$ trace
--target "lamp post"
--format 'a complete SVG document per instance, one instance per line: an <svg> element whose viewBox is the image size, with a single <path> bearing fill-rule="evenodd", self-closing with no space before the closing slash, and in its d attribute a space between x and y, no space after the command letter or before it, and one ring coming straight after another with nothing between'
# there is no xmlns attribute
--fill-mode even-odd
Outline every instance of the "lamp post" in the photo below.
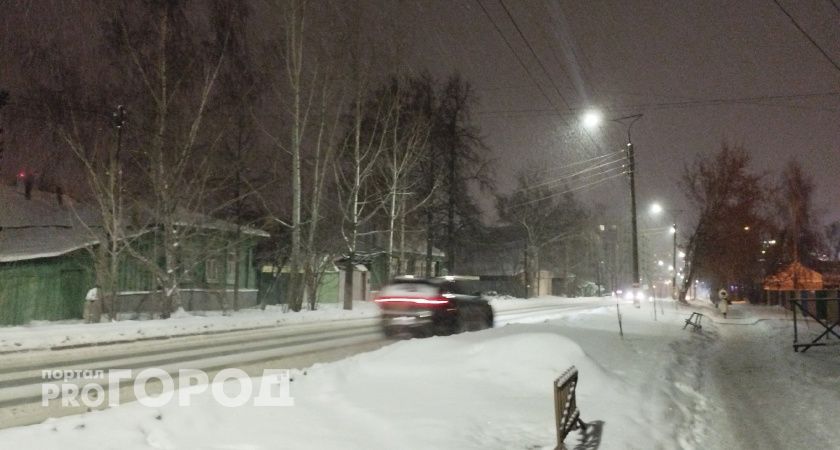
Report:
<svg viewBox="0 0 840 450"><path fill-rule="evenodd" d="M638 234L635 179L635 155L631 135L633 125L644 116L640 113L611 119L612 121L626 126L627 142L626 147L629 169L629 179L631 199L631 223L632 245L632 265L634 294L637 292L641 284L639 265L639 255ZM594 128L600 124L602 116L597 110L591 110L584 113L581 119L584 127L589 128Z"/></svg>
<svg viewBox="0 0 840 450"><path fill-rule="evenodd" d="M635 174L635 159L634 148L631 136L632 126L644 116L641 114L635 114L614 119L612 121L627 125L627 154L629 166L629 178L631 198L631 225L632 241L633 263L633 285L635 291L640 287L639 257L638 242L637 210L636 203Z"/></svg>
<svg viewBox="0 0 840 450"><path fill-rule="evenodd" d="M676 299L676 295L678 292L676 287L677 273L677 231L678 231L676 218L678 214L682 213L683 210L670 210L672 220L671 233L673 234L672 245L672 266L673 270L671 283L672 289L672 298ZM661 213L666 210L658 203L653 203L650 208L650 212L655 215Z"/></svg>

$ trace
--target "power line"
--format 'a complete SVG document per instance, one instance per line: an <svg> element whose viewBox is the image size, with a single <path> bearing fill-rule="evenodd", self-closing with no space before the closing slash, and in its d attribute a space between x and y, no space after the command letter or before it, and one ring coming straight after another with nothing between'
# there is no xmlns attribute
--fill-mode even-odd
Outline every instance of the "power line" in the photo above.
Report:
<svg viewBox="0 0 840 450"><path fill-rule="evenodd" d="M793 24L811 43L835 68L836 70L840 71L840 64L833 60L831 56L813 39L807 31L802 28L799 24L793 17L781 4L778 0L773 0L779 9L784 13Z"/></svg>
<svg viewBox="0 0 840 450"><path fill-rule="evenodd" d="M592 171L609 167L607 170L600 173L612 170L621 169L625 168L623 164L628 160L625 158L621 158L594 166L588 167L574 173L565 174L554 178L539 182L539 183L518 189L519 192L523 192L567 181L571 179L585 175L584 179L593 175L586 172L592 172ZM616 166L617 163L621 163L623 165Z"/></svg>
<svg viewBox="0 0 840 450"><path fill-rule="evenodd" d="M488 11L483 4L481 0L475 0L496 31L513 54L520 65L524 70L532 82L551 107L556 110L557 110L550 98L539 83L533 74L521 58ZM567 125L569 125L565 118L561 116L561 120Z"/></svg>
<svg viewBox="0 0 840 450"><path fill-rule="evenodd" d="M543 72L551 85L554 89L558 96L565 105L570 109L570 104L554 82L542 60L539 58L530 42L524 34L513 16L503 0L498 0L504 11L531 54L537 62Z"/></svg>
<svg viewBox="0 0 840 450"><path fill-rule="evenodd" d="M788 107L804 107L804 105L762 103L778 100L800 99L821 97L840 96L840 92L825 92L823 93L815 93L784 95L774 95L734 98L701 99L669 102L648 103L629 105L615 105L602 108L607 111L646 109L667 109L687 107L696 107L732 104L743 104ZM554 110L540 109L532 109L508 110L493 110L479 111L475 114L493 115L498 114L526 114L530 113L551 114ZM580 112L583 108L570 108L571 112L567 115L572 115ZM829 111L836 111L833 109L825 109Z"/></svg>
<svg viewBox="0 0 840 450"><path fill-rule="evenodd" d="M515 205L516 207L530 204L549 199L558 196L579 191L602 184L613 179L628 173L626 170L613 175L570 189L564 191L553 193L543 197L526 201Z"/></svg>
<svg viewBox="0 0 840 450"><path fill-rule="evenodd" d="M544 173L553 172L559 170L566 170L570 168L578 166L582 164L591 163L605 159L613 156L625 154L625 150L621 150L614 152L589 158L583 160L579 160L566 164L559 166L547 168L536 171L533 173Z"/></svg>
<svg viewBox="0 0 840 450"><path fill-rule="evenodd" d="M562 182L565 184L564 185L544 188L546 191L550 191L554 189L562 188L567 189L574 186L576 183L587 182L593 179L597 179L602 176L607 175L611 175L617 173L616 171L627 171L628 169L624 165L612 167L593 173L578 175L572 182L571 186L568 184L570 180L554 180L554 184Z"/></svg>
<svg viewBox="0 0 840 450"><path fill-rule="evenodd" d="M570 104L562 93L539 56L536 52L528 39L522 31L518 24L503 0L497 0L504 10L504 11L531 54L536 61L551 85L562 101L570 111L572 110ZM599 145L588 131L584 129L584 133L592 143L594 147L600 151L601 149Z"/></svg>

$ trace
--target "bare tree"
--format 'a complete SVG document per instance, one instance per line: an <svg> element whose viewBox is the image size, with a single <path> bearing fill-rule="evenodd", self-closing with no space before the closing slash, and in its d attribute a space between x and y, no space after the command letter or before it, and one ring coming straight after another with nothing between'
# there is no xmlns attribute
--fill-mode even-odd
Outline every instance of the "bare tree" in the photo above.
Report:
<svg viewBox="0 0 840 450"><path fill-rule="evenodd" d="M361 228L375 217L381 205L378 200L378 191L375 186L375 177L380 160L388 144L388 138L385 132L396 119L396 111L392 102L375 98L367 101L366 82L361 73L355 81L354 94L355 99L349 119L351 124L335 170L340 208L343 214L342 223L342 234L347 252L345 265L346 273L344 287L344 309L352 309L353 291L353 272L357 261L360 237L370 233Z"/></svg>
<svg viewBox="0 0 840 450"><path fill-rule="evenodd" d="M571 239L581 233L582 225L586 223L587 212L567 189L557 189L545 184L542 180L530 178L534 170L525 170L519 174L517 187L510 195L497 195L497 206L501 220L521 227L524 244L524 254L526 282L530 287L529 296L534 294L534 275L541 270L541 265L557 256L543 253L547 250L556 254L560 249L556 246L561 243L565 261L564 268L568 267L568 251Z"/></svg>
<svg viewBox="0 0 840 450"><path fill-rule="evenodd" d="M781 175L776 202L780 233L778 240L782 246L786 262L800 262L809 264L818 258L821 248L820 235L817 226L813 203L814 183L811 177L804 172L801 165L798 161L792 160L786 165Z"/></svg>
<svg viewBox="0 0 840 450"><path fill-rule="evenodd" d="M830 251L830 258L833 260L840 260L840 222L835 222L828 225L825 229L825 233L827 244L827 246Z"/></svg>
<svg viewBox="0 0 840 450"><path fill-rule="evenodd" d="M442 172L441 186L434 202L429 202L427 214L427 228L433 229L435 220L434 215L435 209L445 211L445 229L440 233L442 246L446 249L447 268L450 273L456 270L455 265L457 258L459 235L476 227L480 214L469 193L470 187L476 185L483 189L493 187L489 171L489 161L486 155L487 148L472 120L471 113L478 100L476 95L469 82L457 73L453 73L441 84L434 110L435 122L430 139L434 148L436 158L431 159L429 173ZM429 233L427 244L427 266L431 266L431 250L433 233ZM438 159L446 165L437 165Z"/></svg>
<svg viewBox="0 0 840 450"><path fill-rule="evenodd" d="M430 118L417 109L418 105L412 102L418 95L411 89L417 85L396 75L390 79L387 85L375 95L393 104L394 111L393 120L386 123L381 132L388 136L378 176L382 183L381 202L386 218L387 250L388 261L385 278L389 280L394 270L399 268L404 260L405 248L405 224L406 216L430 199L434 189L423 197L418 191L429 174L418 174L418 169L430 153L428 146L431 127ZM399 239L399 254L395 261L396 239Z"/></svg>
<svg viewBox="0 0 840 450"><path fill-rule="evenodd" d="M71 113L67 124L57 124L58 133L84 168L90 196L94 201L98 215L92 216L85 211L76 211L78 223L87 230L93 242L99 243L88 247L92 257L96 283L104 294L102 298L103 311L113 320L118 320L116 300L119 289L119 279L120 269L130 244L129 233L129 221L126 204L132 201L125 198L125 186L123 173L122 136L126 121L126 112L124 107L118 106L113 115L114 139L103 139L103 136L91 135L82 129L90 125L87 120L80 124Z"/></svg>
<svg viewBox="0 0 840 450"><path fill-rule="evenodd" d="M679 298L684 303L688 289L699 275L719 286L734 284L747 286L753 283L760 267L758 263L761 247L761 234L767 225L766 220L762 215L765 199L762 176L754 174L749 170L750 156L745 149L724 144L720 151L709 157L700 157L691 165L685 167L682 177L681 184L691 210L696 211L696 221L687 234L686 251L686 268Z"/></svg>
<svg viewBox="0 0 840 450"><path fill-rule="evenodd" d="M126 77L137 81L137 113L136 158L143 171L146 186L153 197L149 203L151 213L147 226L160 231L163 268L154 258L129 248L134 257L144 262L164 291L161 315L167 318L170 311L181 307L180 279L184 272L179 254L191 224L184 222L184 214L198 210L206 198L210 156L221 138L218 132L203 133L210 104L213 100L228 44L228 34L207 37L198 31L199 25L187 20L184 5L176 2L149 3L143 15L123 3L115 8L111 20L113 48L123 62Z"/></svg>

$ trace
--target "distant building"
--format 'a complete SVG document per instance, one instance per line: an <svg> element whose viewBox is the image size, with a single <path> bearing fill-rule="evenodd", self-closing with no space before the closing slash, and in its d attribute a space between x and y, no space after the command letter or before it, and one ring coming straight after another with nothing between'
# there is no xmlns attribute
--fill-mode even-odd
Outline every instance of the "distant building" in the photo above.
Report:
<svg viewBox="0 0 840 450"><path fill-rule="evenodd" d="M804 290L818 290L823 289L823 276L818 272L805 266L799 262L795 262L790 264L780 271L765 278L763 285L765 291L781 291Z"/></svg>
<svg viewBox="0 0 840 450"><path fill-rule="evenodd" d="M812 315L822 318L831 318L835 321L840 319L840 314L837 310L838 306L837 302L829 299L836 299L840 293L840 263L832 262L816 261L814 269L805 266L798 262L790 264L777 273L766 277L763 284L765 303L772 305L780 305L786 308L791 308L791 300L796 299L804 300L803 307L808 309Z"/></svg>

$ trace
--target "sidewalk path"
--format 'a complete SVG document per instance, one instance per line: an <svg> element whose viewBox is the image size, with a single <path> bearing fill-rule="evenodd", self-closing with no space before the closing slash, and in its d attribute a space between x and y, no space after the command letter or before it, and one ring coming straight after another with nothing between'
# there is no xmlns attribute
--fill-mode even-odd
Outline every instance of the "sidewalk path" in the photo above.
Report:
<svg viewBox="0 0 840 450"><path fill-rule="evenodd" d="M792 352L792 325L778 308L762 307L747 305L733 305L728 318L713 317L719 336L708 362L704 367L706 383L712 398L721 399L709 423L719 434L710 448L745 449L815 449L840 448L840 420L836 414L840 409L840 353L837 347L826 347L805 354Z"/></svg>

